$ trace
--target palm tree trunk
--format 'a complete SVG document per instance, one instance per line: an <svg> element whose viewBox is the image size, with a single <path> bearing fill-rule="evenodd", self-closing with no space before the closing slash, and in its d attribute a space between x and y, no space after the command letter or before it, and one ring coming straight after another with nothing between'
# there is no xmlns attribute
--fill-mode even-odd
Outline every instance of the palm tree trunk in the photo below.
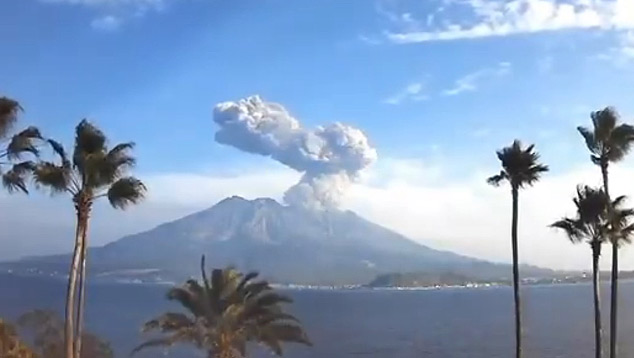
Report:
<svg viewBox="0 0 634 358"><path fill-rule="evenodd" d="M513 186L512 191L512 248L513 270L513 287L515 311L515 326L516 344L515 357L520 358L522 354L521 343L522 334L521 329L522 329L521 320L521 306L519 289L518 244L518 188Z"/></svg>
<svg viewBox="0 0 634 358"><path fill-rule="evenodd" d="M617 315L618 277L618 247L614 241L614 238L609 238L612 242L612 261L611 284L611 296L610 319L610 358L617 358L617 338L618 334ZM609 215L612 216L612 203L609 191L608 164L606 162L601 163L601 168L604 190L608 200L608 207Z"/></svg>
<svg viewBox="0 0 634 358"><path fill-rule="evenodd" d="M87 245L87 235L89 215L88 213L90 209L89 207L85 209L86 214L83 218L84 221L82 227L82 249L80 263L81 261L79 276L79 284L76 322L75 333L74 350L75 358L81 358L81 347L83 328L85 301L86 279L86 267Z"/></svg>
<svg viewBox="0 0 634 358"><path fill-rule="evenodd" d="M618 293L618 246L616 242L612 242L612 261L611 284L611 304L610 327L610 358L617 358L617 346L618 328L617 315Z"/></svg>
<svg viewBox="0 0 634 358"><path fill-rule="evenodd" d="M69 274L66 297L65 318L64 332L65 344L65 354L66 358L74 358L74 333L75 305L76 289L80 260L81 251L83 252L81 235L82 231L82 214L77 207L77 217L75 243Z"/></svg>
<svg viewBox="0 0 634 358"><path fill-rule="evenodd" d="M600 286L599 288L600 281L599 260L601 252L601 242L597 241L593 241L591 245L592 247L592 259L593 281L594 314L595 322L595 358L602 358L602 328L601 317L600 294Z"/></svg>

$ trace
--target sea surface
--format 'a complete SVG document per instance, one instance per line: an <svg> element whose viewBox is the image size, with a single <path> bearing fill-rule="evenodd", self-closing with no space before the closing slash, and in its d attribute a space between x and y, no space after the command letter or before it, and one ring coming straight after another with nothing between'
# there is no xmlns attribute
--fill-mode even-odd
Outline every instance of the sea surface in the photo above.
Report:
<svg viewBox="0 0 634 358"><path fill-rule="evenodd" d="M289 309L300 318L314 344L312 348L290 346L285 352L285 357L310 358L355 357L373 357L408 358L412 357L465 358L508 358L513 356L512 292L509 287L489 288L458 288L412 291L381 290L296 290L288 292L296 301ZM593 356L593 321L591 287L585 283L575 285L533 286L522 288L525 325L525 358L589 358ZM178 311L180 307L164 298L168 286L143 284L99 284L88 285L87 321L88 328L111 342L118 357L128 357L132 348L141 342L142 336L139 329L143 322L165 311ZM26 278L0 274L0 316L11 319L26 311L37 308L46 308L62 311L64 298L64 282L47 278ZM625 282L621 284L619 345L621 358L634 356L634 282ZM203 357L198 353L158 349L137 355L144 358L167 356L176 358ZM603 311L607 326L608 311L607 289L606 285L603 289ZM253 350L253 357L269 357L269 353Z"/></svg>

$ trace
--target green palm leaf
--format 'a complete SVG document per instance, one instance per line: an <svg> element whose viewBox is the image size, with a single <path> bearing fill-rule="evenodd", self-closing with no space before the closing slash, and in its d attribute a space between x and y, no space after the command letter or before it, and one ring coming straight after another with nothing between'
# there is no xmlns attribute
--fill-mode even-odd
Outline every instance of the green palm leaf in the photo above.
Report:
<svg viewBox="0 0 634 358"><path fill-rule="evenodd" d="M130 205L139 203L145 196L147 190L144 184L139 180L133 177L126 177L120 179L113 183L108 190L107 195L109 201L112 206L116 208L123 209L127 208Z"/></svg>
<svg viewBox="0 0 634 358"><path fill-rule="evenodd" d="M4 138L10 131L17 120L17 114L23 109L18 102L12 99L5 97L0 97L0 138Z"/></svg>
<svg viewBox="0 0 634 358"><path fill-rule="evenodd" d="M5 188L11 193L18 191L28 194L28 190L26 184L27 176L34 171L36 166L34 162L30 161L27 161L15 164L14 164L10 170L2 175L2 183Z"/></svg>

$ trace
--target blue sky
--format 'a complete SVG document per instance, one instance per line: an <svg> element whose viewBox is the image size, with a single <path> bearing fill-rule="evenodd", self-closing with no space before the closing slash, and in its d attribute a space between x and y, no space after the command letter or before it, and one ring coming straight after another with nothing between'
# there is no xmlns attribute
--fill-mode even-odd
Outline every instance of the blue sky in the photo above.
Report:
<svg viewBox="0 0 634 358"><path fill-rule="evenodd" d="M142 229L179 214L210 205L224 195L247 191L245 195L279 195L284 186L258 184L258 190L219 184L212 180L247 178L254 173L280 173L280 182L295 180L295 174L265 158L249 155L213 142L212 109L216 103L255 94L282 104L308 127L339 121L361 128L379 153L379 161L353 191L347 207L426 243L495 260L505 260L505 225L482 236L496 236L485 247L496 247L494 255L474 246L470 226L452 236L425 225L390 217L379 208L410 209L407 198L394 199L403 187L405 197L420 193L422 202L451 189L447 196L465 192L480 201L477 175L487 176L498 164L493 151L517 137L536 144L553 171L551 184L571 189L560 195L563 208L588 160L575 126L589 123L589 111L614 104L628 121L634 116L634 4L631 0L443 0L439 1L339 0L252 0L238 1L206 0L2 0L0 7L0 31L5 34L0 65L0 94L18 98L26 109L21 121L38 125L50 136L70 141L74 125L84 116L93 120L116 141L134 140L137 144L138 170L157 190L145 208L125 216L103 212L129 222L118 229L109 228L106 219L93 230L96 244L116 239L118 235ZM161 193L191 183L212 182L223 189L209 188L208 200L191 193L192 201ZM560 262L546 253L557 249L545 242L527 261L555 267ZM585 266L585 255L571 251L568 267ZM35 230L30 245L14 250L12 256L28 253L39 244ZM506 217L505 199L500 192L501 220L492 213L490 220L503 222ZM65 205L60 199L37 198L47 205ZM446 208L460 213L469 203L460 202ZM371 206L353 195L371 195ZM62 250L52 243L39 251ZM10 197L10 201L28 204L24 198ZM464 211L465 218L473 217L474 212ZM624 171L634 167L626 162Z"/></svg>

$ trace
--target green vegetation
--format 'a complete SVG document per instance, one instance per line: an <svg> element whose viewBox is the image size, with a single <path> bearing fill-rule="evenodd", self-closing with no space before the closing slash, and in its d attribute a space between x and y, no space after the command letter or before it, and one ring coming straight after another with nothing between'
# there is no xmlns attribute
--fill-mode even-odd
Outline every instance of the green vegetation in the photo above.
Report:
<svg viewBox="0 0 634 358"><path fill-rule="evenodd" d="M205 275L204 255L201 263L202 281L188 280L184 286L171 289L168 293L168 299L177 301L187 310L189 314L168 312L144 324L144 331L160 331L163 337L149 340L137 347L134 352L153 346L171 346L178 343L188 343L207 352L208 358L239 358L247 356L247 343L256 342L268 348L278 356L283 356L282 343L289 342L311 345L310 341L296 318L283 310L281 304L293 302L290 298L275 292L266 281L253 281L259 274L252 272L244 275L232 268L212 270L210 279Z"/></svg>
<svg viewBox="0 0 634 358"><path fill-rule="evenodd" d="M548 171L548 167L539 163L539 154L534 151L534 145L531 145L524 149L520 141L516 139L511 145L497 152L497 156L501 163L502 169L499 174L493 176L488 179L489 183L496 186L500 185L503 181L508 181L511 187L512 201L512 223L511 236L513 271L513 284L515 311L515 317L516 347L515 354L516 358L520 358L522 354L521 334L521 306L519 288L518 234L518 212L519 190L532 185L537 182L542 174Z"/></svg>

